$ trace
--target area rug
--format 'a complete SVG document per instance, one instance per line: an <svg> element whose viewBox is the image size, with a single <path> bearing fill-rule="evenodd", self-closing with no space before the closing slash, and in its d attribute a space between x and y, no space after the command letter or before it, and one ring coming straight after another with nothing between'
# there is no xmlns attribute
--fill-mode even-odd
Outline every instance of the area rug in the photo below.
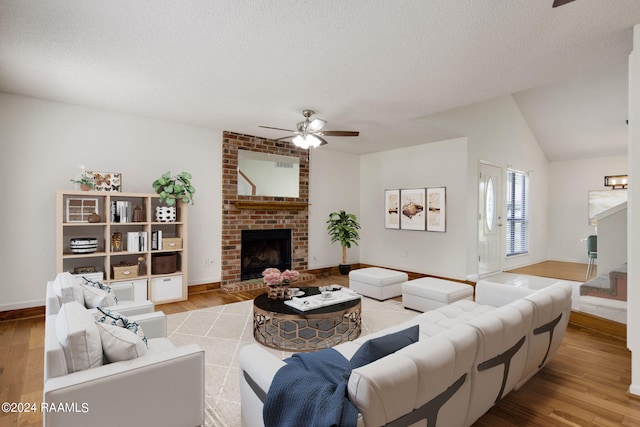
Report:
<svg viewBox="0 0 640 427"><path fill-rule="evenodd" d="M167 319L169 340L177 346L195 343L201 346L205 351L205 427L241 427L240 408L239 373L238 354L243 347L255 343L252 331L252 314L253 300L169 315ZM419 313L404 309L398 301L390 300L382 302L363 297L362 306L362 336L402 322L410 319ZM288 357L293 353L268 349L281 359Z"/></svg>

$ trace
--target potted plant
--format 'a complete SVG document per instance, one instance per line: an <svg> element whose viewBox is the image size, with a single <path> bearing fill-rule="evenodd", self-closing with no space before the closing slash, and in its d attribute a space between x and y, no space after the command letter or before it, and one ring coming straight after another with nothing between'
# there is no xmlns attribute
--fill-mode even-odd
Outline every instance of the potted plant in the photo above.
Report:
<svg viewBox="0 0 640 427"><path fill-rule="evenodd" d="M339 266L340 273L344 275L348 274L350 270L350 266L347 262L347 248L350 248L352 244L358 245L359 235L358 230L361 228L357 220L356 215L347 213L343 210L330 213L327 223L327 229L331 239L331 243L339 242L342 247L342 262Z"/></svg>
<svg viewBox="0 0 640 427"><path fill-rule="evenodd" d="M177 200L181 200L185 203L189 203L194 204L193 197L196 188L191 183L192 175L187 172L182 172L179 174L174 176L168 171L152 183L155 192L160 195L160 201L165 203L169 206L175 206Z"/></svg>
<svg viewBox="0 0 640 427"><path fill-rule="evenodd" d="M76 179L70 179L70 181L74 183L79 184L81 190L84 191L88 191L93 188L94 184L93 180L84 176L81 177Z"/></svg>

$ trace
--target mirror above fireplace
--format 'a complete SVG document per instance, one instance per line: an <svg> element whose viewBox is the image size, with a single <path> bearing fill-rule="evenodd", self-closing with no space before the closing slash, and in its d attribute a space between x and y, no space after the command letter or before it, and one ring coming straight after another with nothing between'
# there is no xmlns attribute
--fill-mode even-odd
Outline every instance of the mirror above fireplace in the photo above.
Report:
<svg viewBox="0 0 640 427"><path fill-rule="evenodd" d="M299 181L300 159L296 157L278 155L238 149L238 174L237 181L238 195L248 195L278 197L299 197Z"/></svg>

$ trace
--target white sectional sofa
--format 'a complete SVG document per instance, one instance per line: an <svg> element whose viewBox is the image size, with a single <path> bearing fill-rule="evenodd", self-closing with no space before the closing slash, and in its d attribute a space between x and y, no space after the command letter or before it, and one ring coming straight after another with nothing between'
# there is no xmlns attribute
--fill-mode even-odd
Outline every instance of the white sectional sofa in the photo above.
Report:
<svg viewBox="0 0 640 427"><path fill-rule="evenodd" d="M571 305L571 285L559 283L540 290L529 290L507 286L486 286L481 280L476 286L476 301L462 300L438 309L420 314L411 320L391 328L333 347L349 360L367 340L402 330L412 325L419 325L419 340L393 353L353 370L348 379L348 396L358 409L358 425L367 427L389 425L410 425L426 418L428 427L441 426L470 426L509 392L521 386L546 364L557 352L567 327ZM276 373L285 363L256 343L244 348L239 355L242 422L246 427L263 426L263 400Z"/></svg>

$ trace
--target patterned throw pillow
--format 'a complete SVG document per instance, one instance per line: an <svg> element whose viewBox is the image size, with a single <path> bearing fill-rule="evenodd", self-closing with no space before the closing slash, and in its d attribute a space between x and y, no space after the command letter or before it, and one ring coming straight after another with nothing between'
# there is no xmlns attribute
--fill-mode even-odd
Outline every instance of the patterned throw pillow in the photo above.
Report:
<svg viewBox="0 0 640 427"><path fill-rule="evenodd" d="M96 288L106 292L109 296L111 298L115 301L114 304L109 305L114 305L118 303L117 298L111 287L101 282L92 280L82 276L81 281L82 284Z"/></svg>
<svg viewBox="0 0 640 427"><path fill-rule="evenodd" d="M98 318L97 322L102 323L110 324L116 326L124 328L136 334L142 341L148 347L147 338L146 338L142 329L140 325L135 322L131 322L128 318L118 313L118 312L98 307L97 310L103 315Z"/></svg>

